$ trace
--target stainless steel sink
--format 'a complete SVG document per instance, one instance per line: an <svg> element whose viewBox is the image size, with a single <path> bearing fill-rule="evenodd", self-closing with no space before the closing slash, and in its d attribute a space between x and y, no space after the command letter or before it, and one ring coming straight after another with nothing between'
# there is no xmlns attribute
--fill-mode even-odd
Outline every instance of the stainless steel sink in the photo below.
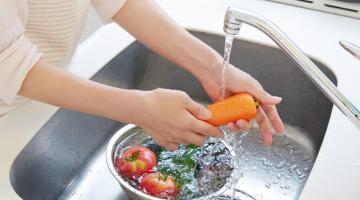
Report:
<svg viewBox="0 0 360 200"><path fill-rule="evenodd" d="M17 157L12 166L10 176L13 188L23 199L103 199L128 199L106 166L105 152L108 139L125 124L103 118L71 111L61 108L41 129ZM328 123L332 108L332 104L317 88L312 82L308 80L295 64L278 49L246 41L234 40L231 61L234 65L256 77L270 93L284 97L282 103L278 106L280 114L285 122L302 130L300 135L296 135L296 141L315 157L321 145ZM151 90L159 87L166 88L184 90L194 98L204 102L209 102L209 99L197 81L188 73L160 57L139 43L134 42L111 61L92 78L93 80L117 87L134 89ZM224 46L224 36L200 32L191 32L221 53ZM332 72L321 63L314 60L321 70L336 84L336 78ZM306 180L299 186L297 195L301 191ZM289 198L296 199L298 195Z"/></svg>

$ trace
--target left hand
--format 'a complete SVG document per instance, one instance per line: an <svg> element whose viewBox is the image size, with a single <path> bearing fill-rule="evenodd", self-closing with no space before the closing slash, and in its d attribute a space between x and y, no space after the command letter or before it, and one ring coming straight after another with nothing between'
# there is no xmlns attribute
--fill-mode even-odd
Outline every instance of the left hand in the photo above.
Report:
<svg viewBox="0 0 360 200"><path fill-rule="evenodd" d="M254 96L260 103L260 106L257 111L256 120L259 126L264 140L264 144L271 145L272 143L272 128L278 133L284 133L284 126L275 106L281 102L281 98L271 95L264 90L259 82L247 73L229 64L226 73L226 97L234 93L247 92ZM208 76L200 78L200 82L210 97L214 101L218 101L220 93L220 70L212 70L212 72L207 74ZM230 129L233 130L237 128L241 130L246 130L251 128L251 123L245 120L238 120L238 121L229 123L227 124Z"/></svg>

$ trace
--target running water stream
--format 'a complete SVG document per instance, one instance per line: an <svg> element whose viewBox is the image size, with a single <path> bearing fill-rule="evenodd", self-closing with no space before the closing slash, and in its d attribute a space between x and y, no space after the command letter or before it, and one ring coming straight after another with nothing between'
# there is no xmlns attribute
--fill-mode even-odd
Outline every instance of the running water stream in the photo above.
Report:
<svg viewBox="0 0 360 200"><path fill-rule="evenodd" d="M238 142L236 142L235 135L230 133L226 126L222 126L221 129L224 134L225 140L226 143L232 147L235 151L235 156L236 157L232 158L233 174L229 179L228 182L228 186L232 191L231 195L231 199L234 199L235 195L235 188L238 178L241 176L239 170L240 166L239 165L240 163L238 157L238 153L240 153L236 151L241 149L240 143L241 145L241 138L239 138ZM233 35L227 34L225 34L225 43L224 47L223 64L220 75L220 86L219 101L220 101L224 100L226 93L226 82L228 65L229 65L232 46L233 40ZM220 143L220 139L216 137L215 143Z"/></svg>
<svg viewBox="0 0 360 200"><path fill-rule="evenodd" d="M231 51L233 40L233 35L227 34L225 34L225 44L224 51L223 64L221 68L220 75L220 89L218 102L224 100L226 91L226 75L227 67L229 64L230 59ZM213 142L218 145L221 140L221 138L208 138L207 141L208 142L212 141ZM204 144L201 148L201 153L197 161L197 163L200 163L202 158L204 154ZM225 138L228 136L226 129L223 127L221 127L222 132L223 131Z"/></svg>
<svg viewBox="0 0 360 200"><path fill-rule="evenodd" d="M227 70L230 60L231 51L233 40L233 35L227 34L225 34L225 43L224 50L223 63L220 74L220 90L219 97L218 101L222 101L225 99L226 91L226 78ZM225 126L221 126L220 128L224 134L225 138L225 141L228 143L227 139L231 139L231 135L229 135L229 132ZM216 144L218 144L220 141L221 143L221 138L213 138Z"/></svg>
<svg viewBox="0 0 360 200"><path fill-rule="evenodd" d="M209 138L207 142L211 141L215 143L214 147L220 145L222 139L235 150L235 154L238 154L233 158L231 162L233 167L233 176L229 177L227 188L231 188L232 192L231 199L234 199L235 192L235 188L238 178L242 175L239 171L240 166L239 165L239 152L236 150L241 150L241 146L238 144L241 144L241 138L236 137L236 134L231 134L226 126L221 126L220 128L224 134L225 139L219 138ZM219 97L218 101L224 100L226 93L226 85L227 71L230 59L231 51L233 40L233 35L225 34L225 44L224 49L223 64L221 68L220 75L220 86ZM204 151L204 144L201 149L201 154L198 159L203 159ZM212 154L217 150L214 148ZM206 165L208 163L202 163ZM202 162L201 160L197 163Z"/></svg>
<svg viewBox="0 0 360 200"><path fill-rule="evenodd" d="M220 84L220 88L219 101L220 101L224 100L225 96L226 86L226 73L229 63L230 59L231 51L233 40L233 35L227 34L225 36L225 43L223 61L223 65L221 69Z"/></svg>

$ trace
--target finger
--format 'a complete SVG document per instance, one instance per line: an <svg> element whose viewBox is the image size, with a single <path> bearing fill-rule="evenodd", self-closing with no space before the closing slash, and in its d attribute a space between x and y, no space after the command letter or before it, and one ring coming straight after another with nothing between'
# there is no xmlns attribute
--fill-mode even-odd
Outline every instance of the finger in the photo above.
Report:
<svg viewBox="0 0 360 200"><path fill-rule="evenodd" d="M282 121L275 106L273 105L263 105L261 106L265 113L266 113L267 117L271 123L274 129L277 133L283 133L284 131L284 126Z"/></svg>
<svg viewBox="0 0 360 200"><path fill-rule="evenodd" d="M212 117L212 113L206 108L202 105L196 102L189 98L189 100L186 106L186 109L194 116L198 119L203 120L207 120L211 118Z"/></svg>
<svg viewBox="0 0 360 200"><path fill-rule="evenodd" d="M161 146L165 146L168 142L167 142L161 138L159 137L152 137L154 136L150 137L155 141L155 143Z"/></svg>
<svg viewBox="0 0 360 200"><path fill-rule="evenodd" d="M183 132L181 133L180 133L178 137L175 138L172 142L180 144L186 144L184 145L190 144L188 141L180 137L183 136Z"/></svg>
<svg viewBox="0 0 360 200"><path fill-rule="evenodd" d="M246 88L247 92L251 93L255 98L264 104L273 105L279 104L281 102L282 98L280 97L270 95L269 93L265 91L259 82L249 75L249 79L250 79L248 87Z"/></svg>
<svg viewBox="0 0 360 200"><path fill-rule="evenodd" d="M192 129L192 131L207 137L207 136L218 137L222 137L223 135L223 133L217 128L203 121L201 121L197 119L192 116L189 116L193 118L191 123L192 123L191 131Z"/></svg>
<svg viewBox="0 0 360 200"><path fill-rule="evenodd" d="M173 143L168 143L164 145L165 148L171 151L176 151L178 149L179 145L180 144L176 143L172 142Z"/></svg>
<svg viewBox="0 0 360 200"><path fill-rule="evenodd" d="M201 146L204 142L206 138L205 136L194 132L190 132L190 131L185 134L186 136L186 138L184 138L188 143L189 144L194 144L198 146Z"/></svg>
<svg viewBox="0 0 360 200"><path fill-rule="evenodd" d="M237 129L237 128L234 122L231 122L227 123L227 126L230 131L236 131Z"/></svg>
<svg viewBox="0 0 360 200"><path fill-rule="evenodd" d="M224 99L225 98L230 96L234 93L230 91L231 90L225 89ZM219 101L219 97L218 99L215 100L218 101Z"/></svg>
<svg viewBox="0 0 360 200"><path fill-rule="evenodd" d="M261 132L263 138L264 144L269 145L273 144L272 143L272 136L270 124L264 112L261 107L259 107L256 115L256 119L258 123L260 128L260 132Z"/></svg>
<svg viewBox="0 0 360 200"><path fill-rule="evenodd" d="M237 128L241 130L239 131L245 131L251 128L251 124L247 121L242 119L238 120L237 119L236 124Z"/></svg>

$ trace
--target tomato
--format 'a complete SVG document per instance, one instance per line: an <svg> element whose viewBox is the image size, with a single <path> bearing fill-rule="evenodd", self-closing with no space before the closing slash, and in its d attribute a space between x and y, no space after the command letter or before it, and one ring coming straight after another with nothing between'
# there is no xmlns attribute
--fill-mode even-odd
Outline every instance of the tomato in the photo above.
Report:
<svg viewBox="0 0 360 200"><path fill-rule="evenodd" d="M117 168L121 175L126 177L131 178L135 176L139 176L146 172L150 170L155 166L157 161L155 153L153 152L149 149L145 147L139 146L133 146L123 152L120 158L116 158L115 163L115 167Z"/></svg>
<svg viewBox="0 0 360 200"><path fill-rule="evenodd" d="M141 181L139 185L140 190L152 196L165 199L169 199L170 198L175 197L179 190L174 178L168 175L159 172L155 173L151 173L146 175Z"/></svg>

